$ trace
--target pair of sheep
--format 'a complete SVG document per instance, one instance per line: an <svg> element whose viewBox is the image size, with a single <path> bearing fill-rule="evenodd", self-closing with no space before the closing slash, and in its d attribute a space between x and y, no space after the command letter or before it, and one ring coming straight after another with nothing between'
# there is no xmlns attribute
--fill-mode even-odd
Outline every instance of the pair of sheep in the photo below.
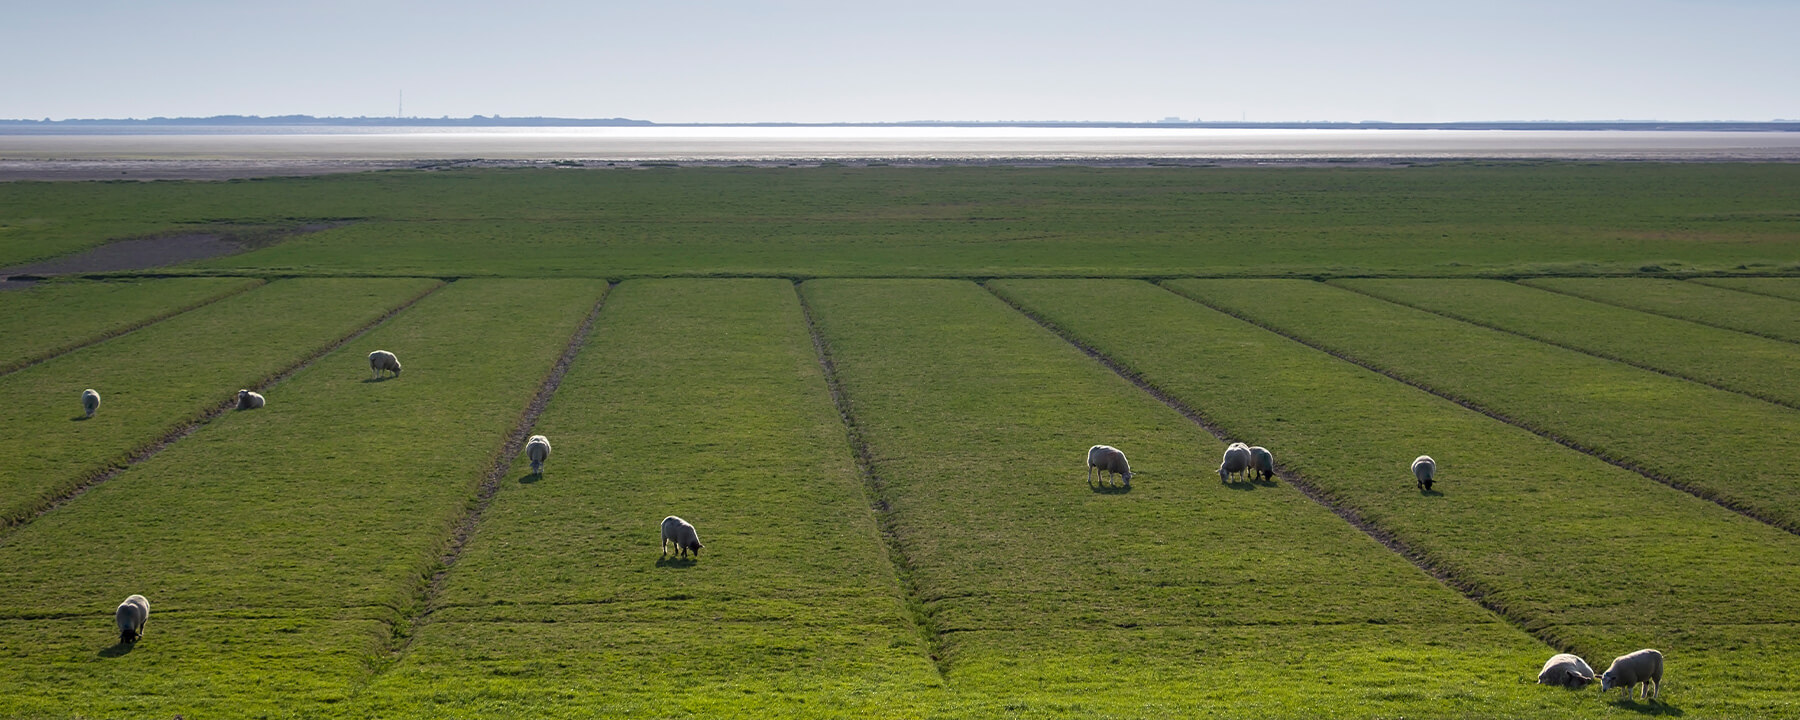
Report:
<svg viewBox="0 0 1800 720"><path fill-rule="evenodd" d="M1222 482L1228 482L1233 475L1240 475L1247 480L1259 475L1261 480L1267 481L1274 476L1273 456L1271 452L1260 446L1250 446L1241 442L1234 442L1227 447L1218 471Z"/></svg>
<svg viewBox="0 0 1800 720"><path fill-rule="evenodd" d="M1623 690L1622 699L1630 699L1639 685L1643 686L1642 698L1649 699L1659 696L1664 666L1662 653L1653 649L1643 649L1615 658L1607 672L1600 675L1602 693L1616 687ZM1582 689L1596 678L1591 667L1577 655L1565 653L1553 656L1545 663L1538 677L1538 684L1559 685L1572 689Z"/></svg>

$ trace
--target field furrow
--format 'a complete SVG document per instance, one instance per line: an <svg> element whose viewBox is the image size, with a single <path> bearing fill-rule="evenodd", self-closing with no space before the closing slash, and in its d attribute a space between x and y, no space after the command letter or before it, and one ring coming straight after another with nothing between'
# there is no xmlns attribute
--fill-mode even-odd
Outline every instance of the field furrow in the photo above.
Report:
<svg viewBox="0 0 1800 720"><path fill-rule="evenodd" d="M1494 280L1338 280L1334 284L1411 307L1725 389L1800 409L1800 346L1788 343Z"/></svg>
<svg viewBox="0 0 1800 720"><path fill-rule="evenodd" d="M1267 716L1367 716L1469 711L1528 717L1561 707L1568 697L1528 692L1518 679L1534 673L1549 649L1468 600L1282 483L1223 485L1212 471L1223 443L970 282L814 280L801 287L814 312L878 476L927 613L940 633L950 685L970 707L993 703L1086 715L1188 715L1232 702L1233 713ZM1086 448L1098 442L1125 449L1138 475L1129 490L1086 483Z"/></svg>
<svg viewBox="0 0 1800 720"><path fill-rule="evenodd" d="M20 290L0 292L0 360L1 375L90 344L111 338L260 285L260 280L244 278L171 278L155 280L96 282L51 282Z"/></svg>
<svg viewBox="0 0 1800 720"><path fill-rule="evenodd" d="M35 633L32 617L77 617L81 632L62 645L33 651L33 663L0 666L0 684L19 689L10 702L38 696L39 681L66 685L55 692L87 698L68 707L90 715L116 715L149 703L139 714L235 714L240 707L280 706L284 715L317 716L324 708L295 703L308 699L341 699L365 679L399 621L406 617L479 482L569 337L606 289L602 281L463 280L442 290L270 389L267 408L231 413L61 509L15 531L0 546L0 616L9 632ZM133 591L151 598L152 614L146 639L119 657L91 663L96 653L112 653L111 607ZM398 379L372 381L365 355L378 347L397 353L405 369ZM256 641L261 632L297 633L258 653L211 646ZM270 676L303 684L290 702L282 685L256 683L270 657L283 667ZM159 694L158 689L184 683L212 688L202 695ZM0 701L0 716L17 715L27 706ZM4 635L0 647L24 647L23 639ZM65 665L69 673L50 677L42 668Z"/></svg>
<svg viewBox="0 0 1800 720"><path fill-rule="evenodd" d="M1794 532L1800 530L1800 471L1792 459L1800 454L1800 412L1752 398L1418 310L1320 283L1301 281L1216 281L1182 280L1167 283L1176 291L1390 373L1513 422Z"/></svg>
<svg viewBox="0 0 1800 720"><path fill-rule="evenodd" d="M1794 689L1746 679L1743 666L1782 667L1800 660L1794 647L1758 640L1760 633L1800 620L1788 598L1800 589L1800 538L1577 452L1146 283L1127 281L994 281L994 290L1121 364L1230 432L1270 448L1284 466L1423 556L1422 560L1455 576L1493 606L1559 646L1572 647L1596 664L1641 647L1658 647L1669 656L1668 702L1691 717L1799 716ZM1440 483L1432 494L1417 491L1407 466L1419 454L1430 454L1440 462ZM1275 300L1232 284L1233 297L1265 311ZM1216 474L1192 473L1194 483L1217 485ZM1191 292L1210 283L1170 282Z"/></svg>
<svg viewBox="0 0 1800 720"><path fill-rule="evenodd" d="M554 449L540 476L518 457L401 661L360 696L358 710L379 717L525 713L534 717L637 713L757 715L913 715L939 698L941 687L887 557L791 283L783 280L649 280L624 282L610 295L587 343L533 431L550 437ZM676 514L695 524L705 547L697 560L661 559L659 522Z"/></svg>
<svg viewBox="0 0 1800 720"><path fill-rule="evenodd" d="M20 523L59 498L231 401L240 388L254 388L440 283L429 280L369 280L305 279L279 281L181 315L139 331L0 377L0 426L11 430L0 437L0 491L0 526ZM93 419L84 417L79 397L85 388L95 388L104 401Z"/></svg>
<svg viewBox="0 0 1800 720"><path fill-rule="evenodd" d="M1800 278L1787 277L1777 278L1697 278L1692 280L1693 283L1790 300L1800 300Z"/></svg>
<svg viewBox="0 0 1800 720"><path fill-rule="evenodd" d="M1791 300L1729 289L1719 286L1674 280L1614 278L1527 278L1519 281L1526 285L1600 302L1784 341L1800 343L1800 306Z"/></svg>

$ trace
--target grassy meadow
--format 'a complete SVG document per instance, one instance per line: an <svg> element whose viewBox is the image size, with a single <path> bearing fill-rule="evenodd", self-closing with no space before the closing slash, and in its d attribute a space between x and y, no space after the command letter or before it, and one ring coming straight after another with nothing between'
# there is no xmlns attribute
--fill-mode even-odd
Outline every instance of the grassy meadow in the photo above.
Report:
<svg viewBox="0 0 1800 720"><path fill-rule="evenodd" d="M1408 167L676 167L414 171L224 182L0 183L0 267L74 253L117 239L228 231L250 239L247 252L143 272L98 273L0 292L0 718L768 718L1800 718L1800 605L1800 392L1800 164L1439 163ZM1572 650L1597 667L1643 646L1665 652L1667 680L1658 703L1533 684L1545 658ZM1215 471L1226 442L1270 447L1282 472L1275 480L1222 482ZM1124 449L1136 474L1129 488L1088 483L1084 453L1099 442ZM660 557L657 523L668 514L693 521L706 547L697 560ZM144 640L118 645L111 610L131 592L153 603ZM555 447L542 475L514 452L519 435L542 433ZM1420 453L1440 461L1437 490L1420 493L1406 467ZM401 377L373 380L365 356L378 348L400 356ZM231 413L222 406L238 388L262 388L268 407ZM80 390L103 393L99 414L81 419ZM272 233L330 220L320 233Z"/></svg>

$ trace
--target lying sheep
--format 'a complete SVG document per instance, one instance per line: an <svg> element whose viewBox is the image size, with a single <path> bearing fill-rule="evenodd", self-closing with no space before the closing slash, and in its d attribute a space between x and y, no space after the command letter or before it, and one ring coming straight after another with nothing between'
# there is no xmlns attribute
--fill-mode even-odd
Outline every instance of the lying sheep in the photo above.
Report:
<svg viewBox="0 0 1800 720"><path fill-rule="evenodd" d="M86 417L90 418L93 417L101 403L100 395L94 389L87 389L82 392L81 397L82 404Z"/></svg>
<svg viewBox="0 0 1800 720"><path fill-rule="evenodd" d="M673 541L679 557L685 557L690 550L696 558L703 546L699 540L695 528L686 521L676 516L668 516L661 522L662 554L665 559L669 551L669 544Z"/></svg>
<svg viewBox="0 0 1800 720"><path fill-rule="evenodd" d="M264 407L266 400L261 394L244 389L239 389L236 409L241 410L256 409Z"/></svg>
<svg viewBox="0 0 1800 720"><path fill-rule="evenodd" d="M1559 685L1571 689L1580 689L1595 680L1595 674L1591 667L1579 656L1567 653L1554 655L1545 663L1538 677L1538 684L1547 685Z"/></svg>
<svg viewBox="0 0 1800 720"><path fill-rule="evenodd" d="M1637 685L1644 685L1643 698L1647 700L1659 695L1664 666L1663 656L1659 651L1652 649L1644 649L1615 658L1608 670L1601 676L1601 691L1605 692L1616 687L1623 689L1623 699L1631 699Z"/></svg>
<svg viewBox="0 0 1800 720"><path fill-rule="evenodd" d="M551 451L551 446L545 435L532 435L525 446L525 452L531 463L533 474L541 474L543 465Z"/></svg>
<svg viewBox="0 0 1800 720"><path fill-rule="evenodd" d="M1436 465L1434 460L1429 455L1421 455L1412 462L1411 469L1416 480L1417 486L1421 491L1430 491L1434 483Z"/></svg>
<svg viewBox="0 0 1800 720"><path fill-rule="evenodd" d="M370 366L374 374L374 379L379 379L383 371L391 372L397 378L401 372L401 365L393 353L383 350L377 350L370 353L368 357Z"/></svg>
<svg viewBox="0 0 1800 720"><path fill-rule="evenodd" d="M1122 451L1107 445L1095 445L1090 448L1087 455L1088 479L1092 484L1098 469L1102 483L1110 484L1112 474L1122 475L1125 488L1129 488L1132 475L1126 456Z"/></svg>
<svg viewBox="0 0 1800 720"><path fill-rule="evenodd" d="M1266 481L1273 477L1274 471L1272 452L1260 446L1251 446L1247 449L1250 454L1250 462L1249 469L1251 473L1260 475L1262 480Z"/></svg>
<svg viewBox="0 0 1800 720"><path fill-rule="evenodd" d="M1222 482L1227 482L1229 477L1233 475L1243 475L1247 477L1247 472L1250 466L1251 456L1249 447L1242 442L1231 443L1225 451L1222 463L1218 470Z"/></svg>
<svg viewBox="0 0 1800 720"><path fill-rule="evenodd" d="M119 631L121 644L134 643L141 639L149 612L149 603L143 595L133 594L123 601L115 610L115 623Z"/></svg>

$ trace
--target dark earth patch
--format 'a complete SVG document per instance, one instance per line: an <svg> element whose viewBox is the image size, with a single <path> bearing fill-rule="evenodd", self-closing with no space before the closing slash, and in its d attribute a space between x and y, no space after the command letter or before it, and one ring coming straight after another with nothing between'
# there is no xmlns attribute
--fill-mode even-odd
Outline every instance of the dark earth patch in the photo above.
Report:
<svg viewBox="0 0 1800 720"><path fill-rule="evenodd" d="M212 232L194 232L118 240L75 254L0 270L0 288L28 287L32 278L15 279L11 276L40 276L83 273L99 273L151 269L193 261L236 254L272 245L293 236L336 228L351 224L346 220L333 220L281 228L251 227L231 227Z"/></svg>

